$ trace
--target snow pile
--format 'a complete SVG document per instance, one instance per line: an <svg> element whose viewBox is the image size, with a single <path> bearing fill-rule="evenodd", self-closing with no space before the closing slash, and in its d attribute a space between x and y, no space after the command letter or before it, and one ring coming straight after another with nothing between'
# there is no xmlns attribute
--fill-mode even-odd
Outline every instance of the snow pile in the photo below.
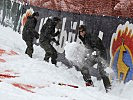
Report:
<svg viewBox="0 0 133 100"><path fill-rule="evenodd" d="M79 66L83 66L83 64L85 56L85 52L87 52L87 50L83 44L75 43L77 42L73 42L71 43L66 43L66 45L64 49L65 49L65 56L68 60L72 61L75 65Z"/></svg>

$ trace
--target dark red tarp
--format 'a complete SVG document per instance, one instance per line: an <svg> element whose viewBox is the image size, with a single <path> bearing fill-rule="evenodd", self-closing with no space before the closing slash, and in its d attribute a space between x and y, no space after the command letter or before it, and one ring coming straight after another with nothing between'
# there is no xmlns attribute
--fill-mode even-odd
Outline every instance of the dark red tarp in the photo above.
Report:
<svg viewBox="0 0 133 100"><path fill-rule="evenodd" d="M54 10L58 10L72 12L86 14L94 14L98 15L115 16L132 17L133 17L133 9L131 8L133 8L130 4L130 8L129 6L128 9L124 10L114 10L114 8L119 2L119 0L20 0L22 3L22 1L26 2L31 5L40 7L42 8L46 8Z"/></svg>

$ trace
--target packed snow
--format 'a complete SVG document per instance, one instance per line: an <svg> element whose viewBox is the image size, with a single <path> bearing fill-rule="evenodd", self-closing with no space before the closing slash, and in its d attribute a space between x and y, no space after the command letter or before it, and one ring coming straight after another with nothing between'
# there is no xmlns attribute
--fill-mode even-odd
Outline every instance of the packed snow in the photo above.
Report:
<svg viewBox="0 0 133 100"><path fill-rule="evenodd" d="M8 52L11 50L15 51L18 55L10 55L7 53L1 55L0 58L6 60L6 62L0 62L0 75L3 74L9 74L17 77L11 78L4 78L0 77L1 82L0 83L0 99L3 100L133 100L133 94L132 96L133 88L133 81L131 81L125 84L114 81L112 83L112 90L108 93L105 92L102 81L97 81L95 77L92 77L95 87L86 87L80 71L76 71L74 67L69 69L65 65L60 62L58 62L58 67L57 67L49 62L49 63L43 61L43 58L45 53L43 49L39 46L34 46L34 49L33 58L28 57L28 55L25 55L26 44L25 43L22 39L21 34L14 32L11 28L7 27L0 26L0 49L4 49ZM80 88L75 88L67 86L59 85L58 84L58 83L62 83L74 85L79 87ZM14 84L27 85L28 90L15 86ZM66 48L68 49L68 53L71 52L73 48ZM74 53L78 52L77 50L76 52L72 52Z"/></svg>
<svg viewBox="0 0 133 100"><path fill-rule="evenodd" d="M67 41L65 44L67 45L64 47L65 51L65 57L74 63L74 65L76 65L80 67L79 69L80 69L84 66L83 65L85 54L87 51L87 50L84 45L76 42L68 43Z"/></svg>

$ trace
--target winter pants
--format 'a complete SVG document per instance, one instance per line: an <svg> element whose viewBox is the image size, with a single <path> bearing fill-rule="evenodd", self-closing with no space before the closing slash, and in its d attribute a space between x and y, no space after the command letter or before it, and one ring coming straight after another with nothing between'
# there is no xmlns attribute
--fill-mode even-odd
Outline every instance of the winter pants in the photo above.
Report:
<svg viewBox="0 0 133 100"><path fill-rule="evenodd" d="M91 80L90 72L89 71L89 67L94 67L92 66L98 63L97 68L98 71L100 75L102 80L103 80L104 86L107 90L108 87L110 87L110 82L108 76L106 76L106 72L104 71L104 67L101 62L97 62L99 61L94 59L93 60L91 59L87 59L84 64L83 68L81 70L82 76L83 74L83 78L86 82L90 82L88 81ZM96 57L96 59L97 59L97 58Z"/></svg>
<svg viewBox="0 0 133 100"><path fill-rule="evenodd" d="M57 51L55 49L49 42L45 41L41 43L40 42L40 46L44 49L46 53L45 54L44 60L48 62L49 62L49 58L51 58L52 65L53 64L55 64L56 66L57 60Z"/></svg>
<svg viewBox="0 0 133 100"><path fill-rule="evenodd" d="M32 41L25 41L27 46L25 53L26 54L30 55L28 56L32 58L33 49L33 45Z"/></svg>

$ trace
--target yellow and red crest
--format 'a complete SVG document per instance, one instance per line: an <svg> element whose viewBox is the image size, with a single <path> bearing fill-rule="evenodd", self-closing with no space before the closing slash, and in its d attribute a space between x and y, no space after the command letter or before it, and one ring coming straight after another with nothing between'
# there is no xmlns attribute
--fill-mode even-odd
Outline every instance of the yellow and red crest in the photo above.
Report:
<svg viewBox="0 0 133 100"><path fill-rule="evenodd" d="M111 62L112 69L114 70L116 78L120 80L123 80L124 82L128 82L128 81L133 79L133 24L131 24L128 22L127 22L123 25L120 24L117 29L116 33L113 34L112 37L110 50Z"/></svg>

